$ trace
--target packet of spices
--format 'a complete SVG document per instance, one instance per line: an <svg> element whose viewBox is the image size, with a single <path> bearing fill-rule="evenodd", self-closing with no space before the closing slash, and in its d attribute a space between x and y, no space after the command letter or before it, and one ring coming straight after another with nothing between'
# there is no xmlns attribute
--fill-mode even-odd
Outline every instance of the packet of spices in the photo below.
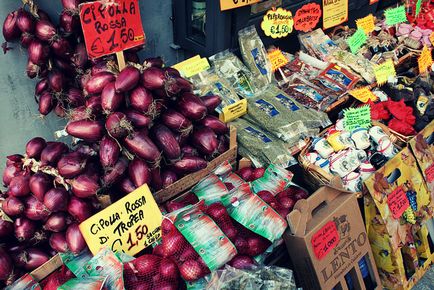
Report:
<svg viewBox="0 0 434 290"><path fill-rule="evenodd" d="M96 277L102 276L103 277L107 277L107 290L124 290L123 269L123 264L119 258L115 254L115 253L106 247L97 253L86 265L85 269L89 276Z"/></svg>
<svg viewBox="0 0 434 290"><path fill-rule="evenodd" d="M325 78L335 82L345 90L348 90L354 87L356 83L360 80L359 78L352 74L347 70L335 64L330 64L325 70L320 73L320 76L322 76Z"/></svg>
<svg viewBox="0 0 434 290"><path fill-rule="evenodd" d="M213 65L216 72L219 77L225 79L236 92L240 95L245 98L250 98L254 96L258 91L253 74L251 72L241 61L236 55L227 50L214 55L209 58Z"/></svg>
<svg viewBox="0 0 434 290"><path fill-rule="evenodd" d="M258 88L264 88L273 81L273 75L271 62L269 58L266 50L263 43L258 34L254 25L242 29L238 32L239 42L242 57L244 62L253 74L255 79L255 83Z"/></svg>

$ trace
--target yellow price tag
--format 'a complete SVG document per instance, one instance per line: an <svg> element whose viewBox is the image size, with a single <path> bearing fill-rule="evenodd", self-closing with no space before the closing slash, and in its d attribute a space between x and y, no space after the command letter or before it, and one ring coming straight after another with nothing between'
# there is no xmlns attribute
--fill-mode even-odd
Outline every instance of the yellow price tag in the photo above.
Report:
<svg viewBox="0 0 434 290"><path fill-rule="evenodd" d="M395 77L396 73L394 65L392 59L389 59L383 63L379 65L375 65L374 68L374 73L376 77L377 81L377 84L380 85L385 84L388 80L389 77Z"/></svg>
<svg viewBox="0 0 434 290"><path fill-rule="evenodd" d="M246 114L247 112L247 99L243 99L231 105L227 106L222 109L222 113L220 115L220 120L226 123L230 122Z"/></svg>
<svg viewBox="0 0 434 290"><path fill-rule="evenodd" d="M122 251L132 256L149 246L161 237L161 229L162 215L147 185L145 184L113 204L83 222L79 226L80 230L91 252L95 255L102 248L107 246L115 252Z"/></svg>
<svg viewBox="0 0 434 290"><path fill-rule="evenodd" d="M288 62L287 58L282 54L281 50L277 49L268 54L268 56L271 62L272 66L272 71L275 71L280 68L287 64Z"/></svg>
<svg viewBox="0 0 434 290"><path fill-rule="evenodd" d="M430 36L430 41L433 46L434 46L434 32L432 32Z"/></svg>
<svg viewBox="0 0 434 290"><path fill-rule="evenodd" d="M349 91L349 94L358 100L364 103L366 103L370 100L374 102L377 100L377 96L374 95L371 90L367 87L364 87L360 88Z"/></svg>
<svg viewBox="0 0 434 290"><path fill-rule="evenodd" d="M424 46L424 47L421 54L418 59L419 73L421 74L426 72L431 65L432 65L433 61L432 57L431 52L427 47L428 46Z"/></svg>
<svg viewBox="0 0 434 290"><path fill-rule="evenodd" d="M195 56L180 63L173 65L172 67L178 70L183 76L188 78L197 74L210 68L209 62L206 58L202 58L198 55Z"/></svg>
<svg viewBox="0 0 434 290"><path fill-rule="evenodd" d="M357 26L358 28L362 28L363 30L367 35L373 31L374 31L375 27L375 20L373 15L371 14L369 14L369 15L363 18L356 20Z"/></svg>
<svg viewBox="0 0 434 290"><path fill-rule="evenodd" d="M220 0L220 7L221 11L233 9L245 6L254 4L263 1L261 0Z"/></svg>
<svg viewBox="0 0 434 290"><path fill-rule="evenodd" d="M267 37L268 36L274 38L280 38L288 36L293 30L294 21L293 19L292 12L288 10L281 8L274 9L268 10L266 14L265 14L261 23L261 27Z"/></svg>
<svg viewBox="0 0 434 290"><path fill-rule="evenodd" d="M323 0L323 28L326 29L342 24L348 20L348 0Z"/></svg>

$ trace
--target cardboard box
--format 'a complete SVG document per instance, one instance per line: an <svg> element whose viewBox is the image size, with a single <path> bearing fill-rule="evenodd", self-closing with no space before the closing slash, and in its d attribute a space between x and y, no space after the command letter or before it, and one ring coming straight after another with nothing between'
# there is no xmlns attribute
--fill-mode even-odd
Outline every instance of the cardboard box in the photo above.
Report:
<svg viewBox="0 0 434 290"><path fill-rule="evenodd" d="M289 228L284 235L284 239L293 264L297 279L303 289L321 289L325 290L338 289L349 289L345 276L350 276L355 289L366 289L359 263L364 257L369 270L368 278L372 283L373 289L382 289L362 217L359 210L356 195L333 187L323 186L306 200L297 201L294 210L287 216Z"/></svg>
<svg viewBox="0 0 434 290"><path fill-rule="evenodd" d="M428 126L414 137L409 143L410 147L416 158L418 165L427 184L428 189L431 193L431 196L434 197L434 120Z"/></svg>

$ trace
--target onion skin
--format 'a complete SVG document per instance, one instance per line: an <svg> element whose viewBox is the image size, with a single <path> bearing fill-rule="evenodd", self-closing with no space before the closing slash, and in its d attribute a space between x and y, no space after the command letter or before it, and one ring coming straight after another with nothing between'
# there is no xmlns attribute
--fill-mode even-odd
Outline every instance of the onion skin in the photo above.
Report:
<svg viewBox="0 0 434 290"><path fill-rule="evenodd" d="M153 114L154 98L151 92L147 89L141 86L138 86L138 87L131 91L129 98L130 104L131 107L138 111L149 114Z"/></svg>
<svg viewBox="0 0 434 290"><path fill-rule="evenodd" d="M70 153L66 154L58 161L57 166L57 168L59 172L60 175L66 178L73 178L82 173L85 169L87 162L87 158L83 155L79 153L75 152Z"/></svg>
<svg viewBox="0 0 434 290"><path fill-rule="evenodd" d="M85 198L90 197L96 195L97 192L100 188L99 184L92 178L86 175L82 174L72 181L71 187L73 194L80 198Z"/></svg>
<svg viewBox="0 0 434 290"><path fill-rule="evenodd" d="M174 163L173 167L176 171L177 172L181 174L185 174L194 172L198 171L207 167L207 163L203 158L191 156L185 156L180 160Z"/></svg>
<svg viewBox="0 0 434 290"><path fill-rule="evenodd" d="M30 192L30 188L29 184L30 176L28 175L17 175L11 179L8 190L9 195L16 197L23 197L28 196Z"/></svg>
<svg viewBox="0 0 434 290"><path fill-rule="evenodd" d="M120 179L127 169L128 167L128 162L126 158L120 157L114 166L110 168L107 168L106 172L102 179L105 186L108 186L116 182Z"/></svg>
<svg viewBox="0 0 434 290"><path fill-rule="evenodd" d="M43 44L40 40L36 39L34 39L30 44L28 48L28 50L29 60L33 63L39 65L46 63L49 53L49 47Z"/></svg>
<svg viewBox="0 0 434 290"><path fill-rule="evenodd" d="M51 179L48 175L41 172L38 172L30 177L29 184L30 191L32 192L33 196L35 196L39 201L43 201L45 193L51 188L52 188L52 184L53 184Z"/></svg>
<svg viewBox="0 0 434 290"><path fill-rule="evenodd" d="M142 77L142 83L144 87L150 90L153 90L160 89L164 87L165 79L164 71L160 68L156 67L150 67L143 72Z"/></svg>
<svg viewBox="0 0 434 290"><path fill-rule="evenodd" d="M34 39L34 35L27 33L22 33L21 37L20 38L20 43L23 48L28 48L30 44Z"/></svg>
<svg viewBox="0 0 434 290"><path fill-rule="evenodd" d="M123 69L118 76L115 83L115 89L117 93L124 93L131 90L135 87L136 87L140 79L140 71L136 68L132 66L128 66Z"/></svg>
<svg viewBox="0 0 434 290"><path fill-rule="evenodd" d="M207 116L199 122L200 124L213 130L215 133L220 135L228 133L229 130L228 129L227 125L218 118L214 116L210 115Z"/></svg>
<svg viewBox="0 0 434 290"><path fill-rule="evenodd" d="M9 13L6 17L3 26L3 35L6 41L10 42L16 39L20 36L20 30L17 24L19 10L17 10Z"/></svg>
<svg viewBox="0 0 434 290"><path fill-rule="evenodd" d="M87 99L85 105L92 113L94 115L98 115L102 112L101 97L98 95L94 95Z"/></svg>
<svg viewBox="0 0 434 290"><path fill-rule="evenodd" d="M162 150L165 156L170 160L176 160L180 158L181 154L181 149L174 135L169 128L160 124L153 127L151 132L152 132L153 139L158 147L158 148Z"/></svg>
<svg viewBox="0 0 434 290"><path fill-rule="evenodd" d="M54 70L49 73L48 78L49 84L52 91L56 92L60 92L62 91L65 80L63 74L57 70Z"/></svg>
<svg viewBox="0 0 434 290"><path fill-rule="evenodd" d="M80 22L78 16L74 15L69 11L63 10L60 15L59 20L59 25L65 34L69 34L73 33L78 30L80 26Z"/></svg>
<svg viewBox="0 0 434 290"><path fill-rule="evenodd" d="M68 90L67 95L68 102L73 106L77 107L82 106L84 105L86 101L80 90L72 87Z"/></svg>
<svg viewBox="0 0 434 290"><path fill-rule="evenodd" d="M86 244L84 239L80 231L78 224L71 224L68 228L66 232L66 239L68 247L73 253L77 254L79 253L86 248Z"/></svg>
<svg viewBox="0 0 434 290"><path fill-rule="evenodd" d="M9 277L13 271L13 266L12 261L9 255L1 248L0 249L0 281L6 280Z"/></svg>
<svg viewBox="0 0 434 290"><path fill-rule="evenodd" d="M103 90L101 94L101 105L104 112L108 113L116 111L122 104L124 100L124 96L120 93L115 90L115 84L116 83L112 82L106 85Z"/></svg>
<svg viewBox="0 0 434 290"><path fill-rule="evenodd" d="M68 134L74 137L79 138L87 142L93 142L101 140L104 134L104 127L101 123L97 121L87 120L80 120L71 122L66 126L66 130Z"/></svg>
<svg viewBox="0 0 434 290"><path fill-rule="evenodd" d="M23 202L17 198L11 196L7 198L6 198L1 205L1 207L4 213L5 213L9 216L13 217L21 215L23 213L25 208Z"/></svg>
<svg viewBox="0 0 434 290"><path fill-rule="evenodd" d="M184 145L183 147L182 145L181 151L184 157L185 156L194 156L199 157L199 153L198 153L197 149L189 145Z"/></svg>
<svg viewBox="0 0 434 290"><path fill-rule="evenodd" d="M176 182L178 179L178 178L175 172L168 170L166 170L162 172L162 176L163 188L165 188Z"/></svg>
<svg viewBox="0 0 434 290"><path fill-rule="evenodd" d="M23 162L23 158L25 157L19 154L13 154L15 155L10 155L5 158L7 158L6 162L6 166L13 165L18 166L22 166Z"/></svg>
<svg viewBox="0 0 434 290"><path fill-rule="evenodd" d="M78 43L76 47L73 55L71 58L71 60L75 67L79 69L83 69L86 65L89 59L87 53L86 48L84 43ZM102 90L103 86L101 89Z"/></svg>
<svg viewBox="0 0 434 290"><path fill-rule="evenodd" d="M48 261L50 257L44 252L36 248L30 248L25 251L27 253L27 257L24 265L24 269L31 271L37 268L42 265Z"/></svg>
<svg viewBox="0 0 434 290"><path fill-rule="evenodd" d="M67 145L61 142L47 142L47 146L45 147L41 153L41 157L42 165L55 165L61 157L63 153L67 152L69 150L68 149Z"/></svg>
<svg viewBox="0 0 434 290"><path fill-rule="evenodd" d="M150 127L152 123L152 119L151 117L132 109L128 109L124 111L124 112L127 118L135 128L145 128Z"/></svg>
<svg viewBox="0 0 434 290"><path fill-rule="evenodd" d="M120 155L120 148L118 143L112 138L106 135L102 139L100 145L99 156L100 162L103 167L110 167L114 166L118 159Z"/></svg>
<svg viewBox="0 0 434 290"><path fill-rule="evenodd" d="M193 129L191 121L186 118L185 116L178 112L172 109L169 109L166 111L161 115L161 119L162 123L171 129L177 132L182 133L188 134Z"/></svg>
<svg viewBox="0 0 434 290"><path fill-rule="evenodd" d="M78 7L81 1L79 0L62 0L62 7L63 5L64 9L69 10L78 11Z"/></svg>
<svg viewBox="0 0 434 290"><path fill-rule="evenodd" d="M125 114L120 112L114 112L116 113L111 113L107 118L105 123L105 127L110 136L111 136L118 139L120 138L124 138L132 129L131 124L128 120Z"/></svg>
<svg viewBox="0 0 434 290"><path fill-rule="evenodd" d="M143 132L134 132L131 137L124 138L124 143L127 149L141 158L153 163L158 163L160 159L160 153L157 147L147 135Z"/></svg>
<svg viewBox="0 0 434 290"><path fill-rule="evenodd" d="M68 251L68 246L65 235L64 233L52 233L49 239L49 246L57 252L59 252L63 253Z"/></svg>
<svg viewBox="0 0 434 290"><path fill-rule="evenodd" d="M208 155L213 155L216 151L218 146L218 142L217 137L213 130L209 128L205 127L197 129L196 128L192 135L192 142L195 147L203 154Z"/></svg>
<svg viewBox="0 0 434 290"><path fill-rule="evenodd" d="M35 24L33 16L30 13L23 9L20 9L18 13L17 24L18 27L22 33L31 33L33 32L35 28Z"/></svg>
<svg viewBox="0 0 434 290"><path fill-rule="evenodd" d="M43 227L45 230L53 232L60 232L66 229L67 223L67 221L65 213L61 212L56 212L58 213L54 213L48 218Z"/></svg>
<svg viewBox="0 0 434 290"><path fill-rule="evenodd" d="M151 180L151 176L149 167L148 166L145 161L141 160L142 159L135 158L134 160L130 162L128 169L129 177L135 186L135 187L139 187L146 183L147 184L149 184Z"/></svg>
<svg viewBox="0 0 434 290"><path fill-rule="evenodd" d="M14 225L12 222L4 220L3 217L0 217L0 238L7 237L14 231Z"/></svg>
<svg viewBox="0 0 434 290"><path fill-rule="evenodd" d="M122 192L126 194L127 194L135 190L136 188L133 182L128 178L124 178L119 184L119 187Z"/></svg>
<svg viewBox="0 0 434 290"><path fill-rule="evenodd" d="M34 158L39 159L40 156L42 151L46 146L47 145L45 139L44 139L40 137L36 137L32 139L26 144L26 156L29 158Z"/></svg>
<svg viewBox="0 0 434 290"><path fill-rule="evenodd" d="M40 96L39 100L39 104L38 109L41 115L45 116L49 114L53 109L55 103L53 97L50 92L46 91Z"/></svg>
<svg viewBox="0 0 434 290"><path fill-rule="evenodd" d="M35 95L38 96L42 94L45 91L49 89L49 83L47 78L44 78L39 81L35 87Z"/></svg>
<svg viewBox="0 0 434 290"><path fill-rule="evenodd" d="M36 221L43 220L47 218L50 214L50 211L46 208L44 204L34 197L30 196L26 198L25 203L25 207L24 214L28 219Z"/></svg>
<svg viewBox="0 0 434 290"><path fill-rule="evenodd" d="M67 209L68 213L78 222L81 223L92 215L92 208L90 203L86 200L80 199L74 196L71 196Z"/></svg>
<svg viewBox="0 0 434 290"><path fill-rule="evenodd" d="M55 55L63 59L68 59L70 56L72 52L71 43L70 45L69 41L64 38L60 38L55 40L51 43L52 52L53 51Z"/></svg>
<svg viewBox="0 0 434 290"><path fill-rule="evenodd" d="M191 93L183 93L181 97L178 102L179 111L185 116L191 120L195 120L195 121L203 119L207 114L207 109L206 107L200 98L195 95Z"/></svg>
<svg viewBox="0 0 434 290"><path fill-rule="evenodd" d="M111 73L105 72L103 72L91 77L85 86L85 91L89 94L97 94L101 93L106 85L111 82L115 81L115 76Z"/></svg>
<svg viewBox="0 0 434 290"><path fill-rule="evenodd" d="M56 29L54 25L50 22L46 20L40 20L36 22L35 33L36 37L43 41L51 41L56 35Z"/></svg>
<svg viewBox="0 0 434 290"><path fill-rule="evenodd" d="M12 165L8 165L4 170L3 175L3 183L5 186L9 186L10 182L11 182L12 178L18 175L22 172L19 166L18 166L11 164Z"/></svg>
<svg viewBox="0 0 434 290"><path fill-rule="evenodd" d="M220 97L221 96L213 95L207 95L209 96L205 96L201 97L201 99L207 108L209 112L211 112L215 110L221 103L222 101Z"/></svg>
<svg viewBox="0 0 434 290"><path fill-rule="evenodd" d="M52 212L55 212L64 211L67 209L67 205L69 200L69 195L67 191L65 189L61 188L53 188L46 192L43 203L44 203L45 207Z"/></svg>
<svg viewBox="0 0 434 290"><path fill-rule="evenodd" d="M36 230L36 223L26 218L20 217L15 220L14 225L15 236L20 242L29 240L33 237Z"/></svg>

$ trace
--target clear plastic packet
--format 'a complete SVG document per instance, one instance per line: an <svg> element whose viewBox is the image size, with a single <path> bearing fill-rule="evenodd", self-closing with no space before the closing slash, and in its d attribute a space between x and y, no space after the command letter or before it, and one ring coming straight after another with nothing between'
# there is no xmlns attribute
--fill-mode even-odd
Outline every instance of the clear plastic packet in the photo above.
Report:
<svg viewBox="0 0 434 290"><path fill-rule="evenodd" d="M77 278L71 279L58 288L58 290L74 290L78 289L95 290L102 290L106 281L106 277L98 277L94 276L90 277L91 276L87 277Z"/></svg>
<svg viewBox="0 0 434 290"><path fill-rule="evenodd" d="M348 69L352 70L362 77L368 84L375 83L375 76L372 64L369 60L361 56L353 54L347 51L341 50L337 50L327 57L330 62L336 63L341 66Z"/></svg>
<svg viewBox="0 0 434 290"><path fill-rule="evenodd" d="M106 288L109 290L122 290L126 287L124 286L123 273L123 264L121 260L117 257L113 251L106 247L97 253L86 265L85 269L89 276L96 277L102 276L103 277L107 277L106 284Z"/></svg>
<svg viewBox="0 0 434 290"><path fill-rule="evenodd" d="M321 28L319 28L311 32L302 34L298 34L299 41L303 49L307 51L309 55L316 57L321 60L326 60L328 55L339 49L339 47L325 34Z"/></svg>
<svg viewBox="0 0 434 290"><path fill-rule="evenodd" d="M232 53L228 50L213 55L209 59L212 63L217 74L221 78L227 80L231 87L240 95L245 98L249 98L253 97L258 92L258 88L255 84L255 80L253 75L250 70L246 67L236 55Z"/></svg>
<svg viewBox="0 0 434 290"><path fill-rule="evenodd" d="M321 76L337 84L342 88L345 90L349 90L353 88L357 83L360 79L349 71L335 64L330 64L325 70L320 73L320 77Z"/></svg>
<svg viewBox="0 0 434 290"><path fill-rule="evenodd" d="M266 88L273 80L273 73L271 67L271 63L266 50L262 41L258 34L254 25L242 29L238 33L239 43L242 57L244 62L253 74L255 81L256 86L259 88Z"/></svg>

